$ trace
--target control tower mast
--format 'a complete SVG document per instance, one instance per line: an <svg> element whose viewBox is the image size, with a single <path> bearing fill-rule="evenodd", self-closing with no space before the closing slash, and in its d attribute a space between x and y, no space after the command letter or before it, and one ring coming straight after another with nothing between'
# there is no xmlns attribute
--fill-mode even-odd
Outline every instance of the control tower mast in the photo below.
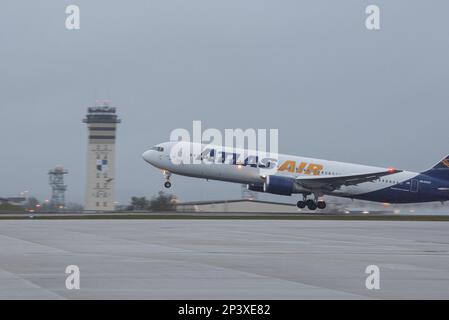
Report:
<svg viewBox="0 0 449 320"><path fill-rule="evenodd" d="M93 107L89 107L86 117L83 122L87 124L88 134L87 167L87 181L85 201L85 211L109 211L114 210L115 194L115 149L116 125L122 121L116 116L116 108L110 107L106 101Z"/></svg>
<svg viewBox="0 0 449 320"><path fill-rule="evenodd" d="M67 190L67 186L64 183L64 175L69 172L61 166L57 166L53 169L49 170L48 175L49 173L49 183L52 189L52 195L50 203L52 206L58 209L65 209L65 191Z"/></svg>

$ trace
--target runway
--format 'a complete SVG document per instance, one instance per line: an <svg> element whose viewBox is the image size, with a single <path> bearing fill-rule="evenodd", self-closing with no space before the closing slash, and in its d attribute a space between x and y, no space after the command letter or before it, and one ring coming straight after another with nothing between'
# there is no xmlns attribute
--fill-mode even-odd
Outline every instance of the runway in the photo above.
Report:
<svg viewBox="0 0 449 320"><path fill-rule="evenodd" d="M392 221L218 220L173 220L0 220L0 299L407 299L449 299L449 222ZM77 265L80 269L80 290L66 290L66 265ZM365 286L367 265L377 265L380 270L380 290L368 290Z"/></svg>

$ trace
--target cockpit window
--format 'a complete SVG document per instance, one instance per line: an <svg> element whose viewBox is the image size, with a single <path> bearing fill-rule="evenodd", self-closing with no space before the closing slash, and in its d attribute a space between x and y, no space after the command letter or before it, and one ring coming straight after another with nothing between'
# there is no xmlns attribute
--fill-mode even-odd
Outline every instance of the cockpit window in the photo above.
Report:
<svg viewBox="0 0 449 320"><path fill-rule="evenodd" d="M150 149L153 150L160 152L163 152L164 150L164 148L163 147L155 146Z"/></svg>

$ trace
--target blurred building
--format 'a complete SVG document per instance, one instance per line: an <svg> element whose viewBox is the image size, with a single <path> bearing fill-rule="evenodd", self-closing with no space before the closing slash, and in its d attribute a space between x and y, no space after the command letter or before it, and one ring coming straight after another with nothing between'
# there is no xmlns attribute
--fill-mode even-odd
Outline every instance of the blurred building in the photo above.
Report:
<svg viewBox="0 0 449 320"><path fill-rule="evenodd" d="M23 206L24 206L26 199L25 197L0 197L0 204L7 203L12 205Z"/></svg>

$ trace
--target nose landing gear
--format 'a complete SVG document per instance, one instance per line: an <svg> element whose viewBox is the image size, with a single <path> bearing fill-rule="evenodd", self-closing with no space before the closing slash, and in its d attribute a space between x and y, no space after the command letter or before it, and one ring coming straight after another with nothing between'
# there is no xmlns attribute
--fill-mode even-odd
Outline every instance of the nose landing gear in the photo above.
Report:
<svg viewBox="0 0 449 320"><path fill-rule="evenodd" d="M166 188L170 188L171 186L171 182L169 181L171 174L171 173L167 171L163 171L164 176L165 180L164 187Z"/></svg>

